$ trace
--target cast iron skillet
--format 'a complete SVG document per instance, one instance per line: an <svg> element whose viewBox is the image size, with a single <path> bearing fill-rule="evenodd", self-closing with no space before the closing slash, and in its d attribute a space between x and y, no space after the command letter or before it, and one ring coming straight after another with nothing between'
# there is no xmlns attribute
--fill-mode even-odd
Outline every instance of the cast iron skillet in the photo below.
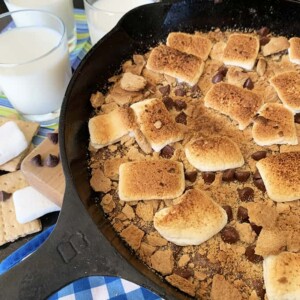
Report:
<svg viewBox="0 0 300 300"><path fill-rule="evenodd" d="M122 61L129 58L135 53L141 53L164 39L170 31L179 31L194 32L194 30L208 30L213 27L228 28L259 28L267 25L272 31L289 36L300 36L300 1L263 1L259 0L243 1L226 1L215 3L220 1L203 1L185 1L171 4L163 3L144 6L129 12L110 33L91 49L75 72L67 90L62 108L59 137L61 157L66 179L66 190L62 209L55 230L39 250L24 261L0 277L1 299L43 299L67 284L82 277L92 275L120 276L150 289L166 299L188 299L188 297L169 285L145 266L135 257L116 234L97 204L101 197L95 197L89 185L89 175L87 165L87 149L89 137L87 123L92 111L89 101L91 93L104 86L110 76L116 73Z"/></svg>

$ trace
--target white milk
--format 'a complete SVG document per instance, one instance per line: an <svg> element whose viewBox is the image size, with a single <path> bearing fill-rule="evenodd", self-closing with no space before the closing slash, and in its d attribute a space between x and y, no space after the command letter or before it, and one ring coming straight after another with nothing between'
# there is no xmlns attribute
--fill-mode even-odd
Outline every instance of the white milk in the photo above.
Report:
<svg viewBox="0 0 300 300"><path fill-rule="evenodd" d="M0 84L3 91L14 107L23 114L38 115L49 113L60 109L66 88L71 77L71 70L66 46L59 33L51 29L43 27L27 27L23 28L17 28L6 32L0 35Z"/></svg>
<svg viewBox="0 0 300 300"><path fill-rule="evenodd" d="M56 15L62 19L66 27L68 41L72 38L74 34L75 24L73 12L73 0L4 0L7 7L10 12L23 9L33 9L44 10L52 13ZM26 25L26 20L21 21L23 20L21 15L14 16L14 20L18 26L24 26L24 21Z"/></svg>
<svg viewBox="0 0 300 300"><path fill-rule="evenodd" d="M98 0L92 4L94 9L90 9L86 6L85 8L87 15L89 31L92 43L93 45L115 26L120 19L125 13L134 8L146 4L152 3L155 1L153 0L102 0Z"/></svg>

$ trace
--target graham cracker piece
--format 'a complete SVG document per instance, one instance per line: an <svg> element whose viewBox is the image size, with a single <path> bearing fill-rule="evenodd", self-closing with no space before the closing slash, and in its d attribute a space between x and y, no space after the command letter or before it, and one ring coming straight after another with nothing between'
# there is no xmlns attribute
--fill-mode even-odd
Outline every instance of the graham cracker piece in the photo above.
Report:
<svg viewBox="0 0 300 300"><path fill-rule="evenodd" d="M23 133L28 143L28 147L18 156L4 164L0 165L0 170L11 172L18 170L20 166L22 161L28 153L30 149L32 139L37 132L39 127L39 124L34 122L30 122L19 120L0 117L0 126L1 126L7 122L11 121L15 122Z"/></svg>
<svg viewBox="0 0 300 300"><path fill-rule="evenodd" d="M234 299L236 300L240 300L243 298L242 297L239 291L230 283L224 278L224 276L218 274L213 277L213 280L211 294L211 299L214 300L230 300Z"/></svg>
<svg viewBox="0 0 300 300"><path fill-rule="evenodd" d="M195 284L194 284L188 280L176 274L172 274L172 275L166 277L166 280L174 286L181 290L182 291L190 295L191 296L195 296L196 287Z"/></svg>
<svg viewBox="0 0 300 300"><path fill-rule="evenodd" d="M40 220L36 220L23 224L18 223L16 219L15 210L13 201L12 196L8 199L0 202L0 246L8 242L11 242L19 238L39 231L42 229L41 225ZM21 171L11 173L0 176L0 190L8 193L12 193L28 185Z"/></svg>

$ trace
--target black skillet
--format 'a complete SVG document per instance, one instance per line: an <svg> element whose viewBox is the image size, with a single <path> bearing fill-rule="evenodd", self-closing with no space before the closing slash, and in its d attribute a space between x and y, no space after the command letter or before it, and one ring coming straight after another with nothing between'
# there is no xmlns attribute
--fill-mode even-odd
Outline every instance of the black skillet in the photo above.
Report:
<svg viewBox="0 0 300 300"><path fill-rule="evenodd" d="M137 8L126 15L113 30L91 49L75 72L67 90L61 113L59 139L61 156L67 184L63 206L55 230L39 250L24 261L0 277L0 299L44 299L67 284L82 277L93 275L120 276L152 290L166 299L188 299L188 297L169 285L151 271L135 257L116 234L98 206L99 198L93 194L89 184L89 174L87 166L87 149L89 138L87 123L92 111L89 101L91 93L97 89L102 89L109 77L117 72L122 61L131 57L135 53L145 52L149 47L163 41L170 31L180 31L208 30L215 27L236 29L243 28L259 28L267 25L272 31L289 36L300 36L300 1L265 1L261 0L235 1L203 1L185 1L174 4L160 3Z"/></svg>

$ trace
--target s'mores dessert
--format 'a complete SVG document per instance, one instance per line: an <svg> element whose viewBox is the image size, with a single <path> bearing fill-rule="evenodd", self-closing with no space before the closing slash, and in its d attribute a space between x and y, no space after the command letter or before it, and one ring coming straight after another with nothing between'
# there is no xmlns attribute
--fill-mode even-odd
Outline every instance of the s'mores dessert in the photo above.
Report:
<svg viewBox="0 0 300 300"><path fill-rule="evenodd" d="M244 164L244 160L240 150L237 144L230 139L226 137L212 137L208 138L200 138L195 140L187 145L185 149L185 153L189 163L197 169L201 171L217 171L237 168L242 166Z"/></svg>
<svg viewBox="0 0 300 300"><path fill-rule="evenodd" d="M129 162L121 164L119 168L119 196L121 200L126 201L142 200L161 199L172 199L178 197L183 193L185 185L183 167L183 163L165 160L151 160L149 161L143 161Z"/></svg>
<svg viewBox="0 0 300 300"><path fill-rule="evenodd" d="M239 129L242 130L246 128L252 121L253 118L263 103L263 101L257 94L245 89L224 82L220 82L212 86L213 87L209 90L204 99L204 103L206 107L212 108L228 116L239 124Z"/></svg>
<svg viewBox="0 0 300 300"><path fill-rule="evenodd" d="M274 155L268 157L260 160L256 165L259 172L266 188L268 195L273 201L280 202L292 201L295 200L300 199L300 152L288 152Z"/></svg>
<svg viewBox="0 0 300 300"><path fill-rule="evenodd" d="M270 79L270 83L275 89L278 95L278 96L284 105L295 113L299 113L300 111L300 73L295 71L288 71L280 74L276 75Z"/></svg>
<svg viewBox="0 0 300 300"><path fill-rule="evenodd" d="M267 296L269 300L295 300L299 299L300 293L300 253L283 252L278 255L272 255L265 258L263 264L263 273Z"/></svg>
<svg viewBox="0 0 300 300"><path fill-rule="evenodd" d="M227 215L224 209L216 203L202 191L195 189L188 191L178 199L178 202L174 206L165 208L157 212L154 217L154 226L159 233L167 240L172 242L177 245L183 246L188 245L198 245L204 242L219 232L227 224Z"/></svg>
<svg viewBox="0 0 300 300"><path fill-rule="evenodd" d="M166 45L170 47L185 53L190 54L191 54L200 58L205 61L207 59L212 47L212 43L209 38L204 37L199 34L189 34L181 32L171 32L168 36L167 38Z"/></svg>
<svg viewBox="0 0 300 300"><path fill-rule="evenodd" d="M258 37L253 35L247 34L239 34L235 33L230 35L228 39L227 44L224 50L223 57L224 64L233 66L240 67L247 70L252 70L254 66L258 54L259 48L259 41Z"/></svg>
<svg viewBox="0 0 300 300"><path fill-rule="evenodd" d="M125 108L118 108L107 114L98 115L90 119L88 125L90 137L90 142L91 146L95 149L99 149L117 142L124 136L128 134L134 127L134 121L131 114L130 110Z"/></svg>
<svg viewBox="0 0 300 300"><path fill-rule="evenodd" d="M294 114L288 109L279 103L265 103L259 111L259 116L255 119L252 130L252 135L255 142L259 145L263 146L267 146L275 144L281 144L298 145L297 133L294 121Z"/></svg>
<svg viewBox="0 0 300 300"><path fill-rule="evenodd" d="M131 105L131 109L133 110L136 117L136 120L141 132L142 132L146 139L149 143L154 151L159 152L162 148L171 143L179 141L183 139L183 133L179 125L175 121L166 107L161 100L156 98L154 99L148 99Z"/></svg>
<svg viewBox="0 0 300 300"><path fill-rule="evenodd" d="M295 64L300 64L300 38L298 37L294 37L289 40L289 42L290 46L288 50L289 56L290 61Z"/></svg>
<svg viewBox="0 0 300 300"><path fill-rule="evenodd" d="M150 70L159 73L168 75L175 78L179 81L185 82L192 86L197 83L203 71L204 63L201 58L195 56L191 54L187 54L172 48L164 45L160 45L152 50L148 59L146 67Z"/></svg>

